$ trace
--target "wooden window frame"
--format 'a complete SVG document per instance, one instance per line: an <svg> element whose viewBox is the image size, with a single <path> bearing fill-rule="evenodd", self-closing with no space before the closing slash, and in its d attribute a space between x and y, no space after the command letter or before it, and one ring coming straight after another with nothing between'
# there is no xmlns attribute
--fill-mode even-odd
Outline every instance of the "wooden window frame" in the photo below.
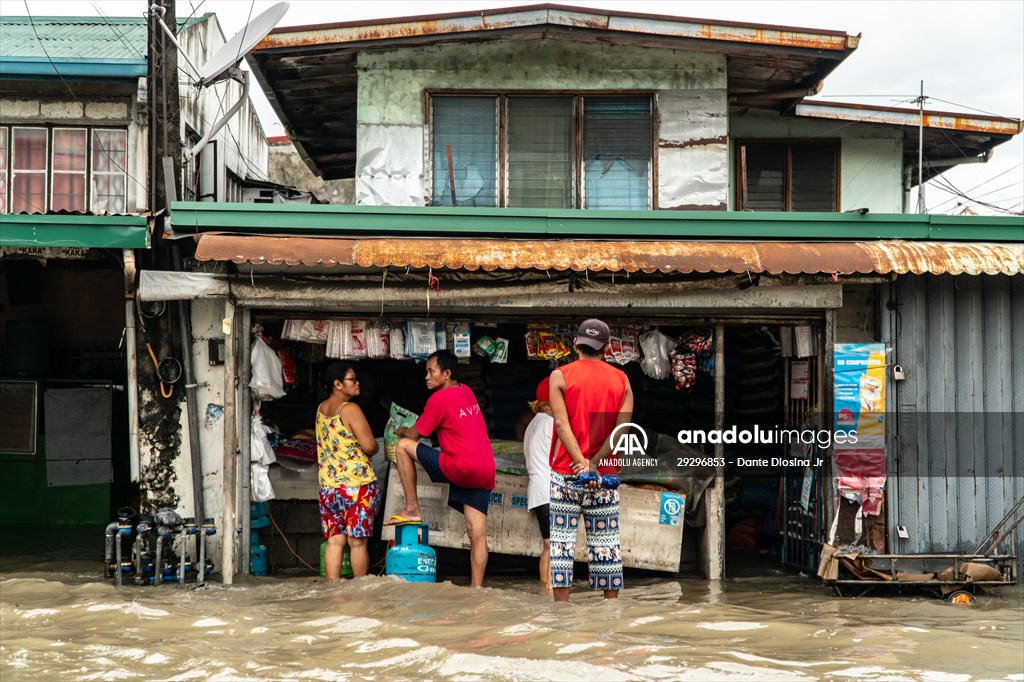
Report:
<svg viewBox="0 0 1024 682"><path fill-rule="evenodd" d="M497 128L496 163L496 202L498 208L508 208L508 109L507 102L510 97L553 97L572 98L574 135L571 185L574 193L571 203L573 209L583 209L586 201L583 166L584 98L650 98L651 134L647 179L648 210L657 210L657 165L658 115L656 90L631 91L611 90L579 91L547 90L530 90L424 89L424 118L427 134L426 155L429 160L426 181L429 192L428 205L434 205L433 129L432 102L435 97L493 97L496 101Z"/></svg>
<svg viewBox="0 0 1024 682"><path fill-rule="evenodd" d="M742 138L734 141L735 166L736 172L735 203L737 211L747 211L743 192L746 185L746 170L744 158L744 149L750 145L785 145L784 199L784 208L782 212L792 212L792 148L796 146L819 146L832 145L835 153L835 183L836 189L833 212L839 212L841 204L841 165L842 153L841 138L804 139L796 140L784 138Z"/></svg>

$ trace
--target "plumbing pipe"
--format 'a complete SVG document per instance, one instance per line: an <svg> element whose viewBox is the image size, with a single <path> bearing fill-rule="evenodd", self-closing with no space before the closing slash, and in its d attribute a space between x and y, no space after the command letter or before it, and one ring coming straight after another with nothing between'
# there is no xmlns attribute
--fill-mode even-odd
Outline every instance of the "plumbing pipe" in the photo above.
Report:
<svg viewBox="0 0 1024 682"><path fill-rule="evenodd" d="M206 536L216 534L216 528L212 518L204 520L200 531L201 537L201 544L199 544L199 568L197 576L197 584L203 584L205 580L205 569L206 560L205 556L206 544Z"/></svg>
<svg viewBox="0 0 1024 682"><path fill-rule="evenodd" d="M130 480L135 483L140 482L140 468L138 396L138 378L135 315L133 295L136 267L134 253L131 249L123 249L125 288L125 341L126 347L129 448Z"/></svg>
<svg viewBox="0 0 1024 682"><path fill-rule="evenodd" d="M170 534L170 530L165 526L160 526L157 530L157 534L155 554L154 585L160 585L163 581L162 558L162 548L164 537Z"/></svg>
<svg viewBox="0 0 1024 682"><path fill-rule="evenodd" d="M187 564L185 561L188 537L196 535L197 527L194 519L190 518L184 520L180 530L181 536L181 561L179 570L180 576L180 584L185 585ZM194 557L198 552L198 546L194 548Z"/></svg>
<svg viewBox="0 0 1024 682"><path fill-rule="evenodd" d="M115 521L110 523L106 526L105 533L104 571L105 575L112 571L114 559L114 543L119 524Z"/></svg>

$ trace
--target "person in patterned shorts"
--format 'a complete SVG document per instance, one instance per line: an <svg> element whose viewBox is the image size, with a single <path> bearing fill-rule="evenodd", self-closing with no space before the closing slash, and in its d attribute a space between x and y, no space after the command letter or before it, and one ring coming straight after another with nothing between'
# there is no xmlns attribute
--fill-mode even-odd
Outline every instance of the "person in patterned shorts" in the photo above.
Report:
<svg viewBox="0 0 1024 682"><path fill-rule="evenodd" d="M602 589L606 599L615 599L623 585L619 524L619 492L617 488L607 489L600 485L601 474L618 474L619 467L614 463L602 464L602 460L612 452L611 436L616 426L630 420L633 407L633 396L628 379L622 371L604 362L604 350L610 338L609 327L601 320L591 319L580 324L575 342L580 359L552 372L550 380L550 401L557 440L552 446L550 501L550 549L552 588L555 601L568 601L573 578L573 562L579 519L582 512L588 547L590 589ZM581 484L576 477L585 473L595 474L597 480Z"/></svg>

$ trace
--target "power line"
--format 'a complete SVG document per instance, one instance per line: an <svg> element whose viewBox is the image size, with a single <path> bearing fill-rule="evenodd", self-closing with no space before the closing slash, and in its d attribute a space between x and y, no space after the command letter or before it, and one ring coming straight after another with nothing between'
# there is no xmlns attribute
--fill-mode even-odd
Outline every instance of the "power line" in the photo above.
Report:
<svg viewBox="0 0 1024 682"><path fill-rule="evenodd" d="M41 39L35 26L33 17L29 9L28 0L23 0L27 15L30 21L30 25L37 40L49 63L76 102L78 103L77 97L49 55L45 45Z"/></svg>

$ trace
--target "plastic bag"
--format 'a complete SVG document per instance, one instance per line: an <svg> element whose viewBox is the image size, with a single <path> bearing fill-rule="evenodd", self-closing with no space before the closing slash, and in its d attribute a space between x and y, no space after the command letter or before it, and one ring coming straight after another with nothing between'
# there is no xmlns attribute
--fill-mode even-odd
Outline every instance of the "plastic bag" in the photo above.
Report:
<svg viewBox="0 0 1024 682"><path fill-rule="evenodd" d="M272 400L285 395L282 376L282 363L276 352L266 343L262 337L257 337L254 341L251 348L251 380L249 385L258 399L263 400Z"/></svg>
<svg viewBox="0 0 1024 682"><path fill-rule="evenodd" d="M390 416L387 422L384 433L385 453L385 459L390 462L396 462L396 448L400 437L397 433L397 428L410 427L414 426L419 416L416 414L392 402L390 410Z"/></svg>
<svg viewBox="0 0 1024 682"><path fill-rule="evenodd" d="M273 431L264 424L259 414L253 414L251 421L251 435L250 458L252 462L267 466L272 463L276 462L276 457L273 447L268 438L268 434Z"/></svg>
<svg viewBox="0 0 1024 682"><path fill-rule="evenodd" d="M659 380L669 378L671 371L671 362L669 356L676 346L675 340L657 330L640 335L639 343L643 356L640 364L643 371L648 377Z"/></svg>
<svg viewBox="0 0 1024 682"><path fill-rule="evenodd" d="M252 462L250 468L250 488L252 501L257 502L264 502L275 498L276 494L269 478L268 467L257 462Z"/></svg>

